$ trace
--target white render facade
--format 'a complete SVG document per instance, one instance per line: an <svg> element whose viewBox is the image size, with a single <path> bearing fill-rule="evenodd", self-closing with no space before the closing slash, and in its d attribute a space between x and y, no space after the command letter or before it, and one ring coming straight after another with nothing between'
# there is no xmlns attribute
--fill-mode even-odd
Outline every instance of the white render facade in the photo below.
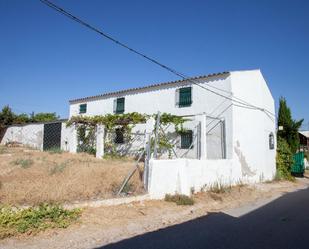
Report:
<svg viewBox="0 0 309 249"><path fill-rule="evenodd" d="M197 123L201 125L200 156L196 157L197 146L188 149L191 150L185 158L162 159L158 160L154 158L150 160L147 179L147 190L152 198L163 198L166 193L172 194L176 192L183 194L190 195L193 189L197 191L209 188L216 183L231 185L241 183L250 183L274 179L276 171L276 143L275 106L273 97L260 70L249 70L228 72L198 77L185 81L170 82L78 99L70 100L70 117L78 115L94 116L114 113L117 108L117 99L124 100L124 105L121 111L125 113L137 112L145 114L168 113L181 116L190 116L191 121L184 126L192 130ZM0 144L15 141L42 149L44 130L43 125L29 124L22 128L17 126L9 127ZM66 127L65 123L61 123L61 149L75 153L77 146L77 135L75 127ZM97 157L101 157L104 153L104 127L98 127L96 134L96 141ZM224 124L224 150L216 139L218 132L212 130L214 118ZM154 125L154 120L150 120L145 124L139 124L134 128L136 132L152 132ZM180 93L185 88L190 88L190 101L185 106L181 106Z"/></svg>
<svg viewBox="0 0 309 249"><path fill-rule="evenodd" d="M219 117L225 121L225 142L226 158L233 158L236 148L242 151L246 151L247 157L252 158L254 164L265 164L260 160L264 157L254 152L263 150L265 154L265 161L268 157L274 159L270 162L274 165L274 160L275 150L269 151L268 147L270 133L275 134L275 119L272 115L273 120L262 111L244 108L240 104L234 103L230 100L217 95L198 86L189 81L180 81L176 82L165 83L137 89L128 90L70 101L70 117L79 115L79 109L81 104L87 104L87 111L84 115L90 116L97 115L103 115L114 112L114 103L117 98L125 98L124 113L136 112L148 114L154 114L159 111L181 116L205 114L212 117ZM275 110L274 101L260 70L251 70L249 71L241 71L221 73L203 77L199 77L193 81L201 83L200 85L225 96L231 97L236 97L258 107L263 108L274 114ZM184 87L192 87L192 104L187 107L179 107L177 104L177 90Z"/></svg>
<svg viewBox="0 0 309 249"><path fill-rule="evenodd" d="M208 145L212 142L207 135L205 155L199 160L194 159L158 160L151 160L149 181L149 192L155 198L162 198L165 193L181 192L188 195L192 189L200 190L212 182L223 181L232 184L239 182L255 182L274 179L276 169L276 145L275 136L276 132L275 117L275 103L267 84L260 70L239 71L227 72L194 78L194 83L190 81L179 81L153 85L148 87L126 90L108 94L70 101L70 116L79 115L80 105L87 104L87 109L85 115L89 116L113 113L115 109L115 99L120 98L125 98L124 113L135 112L150 114L154 114L159 111L181 116L194 115L196 120L201 120L201 115L206 116L206 133L211 119L207 117L216 117L224 121L225 125L224 129L225 137L224 145L225 153L223 158L217 157L214 147ZM177 103L179 90L184 87L191 87L192 104L186 107L179 107ZM251 106L240 104L237 100L251 104ZM211 91L199 87L205 87ZM167 173L170 177L164 177ZM196 85L197 81L201 86Z"/></svg>

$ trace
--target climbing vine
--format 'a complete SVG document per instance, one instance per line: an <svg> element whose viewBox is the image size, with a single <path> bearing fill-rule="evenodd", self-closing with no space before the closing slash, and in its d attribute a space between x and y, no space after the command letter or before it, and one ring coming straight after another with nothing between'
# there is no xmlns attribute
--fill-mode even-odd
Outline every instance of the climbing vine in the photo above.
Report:
<svg viewBox="0 0 309 249"><path fill-rule="evenodd" d="M76 126L78 139L78 151L89 152L87 153L95 154L95 134L97 125L104 125L105 127L104 148L107 155L114 157L118 156L117 154L116 145L114 141L114 136L117 129L120 129L127 144L132 140L131 133L136 124L146 123L149 118L153 118L157 120L158 116L157 114L151 115L142 114L135 112L130 113L120 114L111 114L91 116L73 116L67 122L67 126ZM190 119L166 113L162 113L160 116L160 127L158 131L159 138L158 143L158 149L162 151L167 150L170 157L172 151L173 145L169 140L169 136L163 131L171 125L174 126L176 133L180 134L185 131L183 124ZM153 149L154 139L152 137L151 143Z"/></svg>
<svg viewBox="0 0 309 249"><path fill-rule="evenodd" d="M185 122L190 120L190 119L175 115L174 115L167 113L162 113L160 116L160 126L158 132L158 149L159 153L162 153L167 150L168 156L170 159L172 156L174 144L171 140L172 134L171 134L167 132L166 131L170 125L173 125L177 134L185 133L186 129L182 126ZM151 142L152 144L151 148L154 148L154 144L155 142L153 137ZM158 115L156 114L155 114L154 117L157 122ZM156 129L156 127L153 128Z"/></svg>
<svg viewBox="0 0 309 249"><path fill-rule="evenodd" d="M145 123L149 117L149 115L132 112L134 113L118 114L112 114L92 116L74 116L67 122L67 126L75 125L77 128L77 132L78 140L81 145L78 146L78 151L82 151L87 152L93 154L94 150L89 148L95 148L94 143L95 141L90 138L95 136L95 130L97 125L104 125L105 127L104 147L106 153L113 157L117 156L116 145L114 142L114 136L116 129L120 129L123 134L125 142L130 142L132 138L131 137L131 132L135 125L139 123Z"/></svg>
<svg viewBox="0 0 309 249"><path fill-rule="evenodd" d="M88 126L84 124L77 126L77 137L78 143L77 148L77 152L84 152L95 155L96 154L95 139L95 127L91 126Z"/></svg>
<svg viewBox="0 0 309 249"><path fill-rule="evenodd" d="M176 132L179 133L185 132L186 130L183 126L183 125L185 122L190 120L190 119L175 115L174 115L167 113L162 113L160 116L160 124L165 127L170 125L174 125ZM158 116L156 113L154 116L154 117L156 121Z"/></svg>

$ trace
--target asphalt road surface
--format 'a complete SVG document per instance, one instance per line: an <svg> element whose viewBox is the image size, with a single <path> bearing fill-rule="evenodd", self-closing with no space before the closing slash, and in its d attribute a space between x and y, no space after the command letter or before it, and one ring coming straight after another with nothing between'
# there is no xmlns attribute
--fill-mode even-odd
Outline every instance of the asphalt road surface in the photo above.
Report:
<svg viewBox="0 0 309 249"><path fill-rule="evenodd" d="M235 217L222 213L213 213L208 215L191 221L176 225L153 232L148 233L101 247L99 249L194 249L243 249L309 249L309 189L307 189L287 194L257 209L239 217Z"/></svg>

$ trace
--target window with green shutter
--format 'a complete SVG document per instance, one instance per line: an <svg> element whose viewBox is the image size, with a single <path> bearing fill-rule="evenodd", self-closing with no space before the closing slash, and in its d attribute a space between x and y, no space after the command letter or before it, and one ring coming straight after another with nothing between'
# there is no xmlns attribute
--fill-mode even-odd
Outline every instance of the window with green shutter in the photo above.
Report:
<svg viewBox="0 0 309 249"><path fill-rule="evenodd" d="M79 107L79 113L82 114L87 112L87 104L80 104Z"/></svg>
<svg viewBox="0 0 309 249"><path fill-rule="evenodd" d="M192 102L192 88L190 87L183 87L185 88L180 88L179 91L179 104L178 102L179 107L186 107L191 106Z"/></svg>
<svg viewBox="0 0 309 249"><path fill-rule="evenodd" d="M182 133L181 134L181 149L189 149L193 141L193 132L192 130L188 130ZM191 149L193 147L192 145Z"/></svg>
<svg viewBox="0 0 309 249"><path fill-rule="evenodd" d="M124 113L125 107L125 98L123 97L121 98L117 98L116 103L116 108L115 112L116 114L120 114Z"/></svg>

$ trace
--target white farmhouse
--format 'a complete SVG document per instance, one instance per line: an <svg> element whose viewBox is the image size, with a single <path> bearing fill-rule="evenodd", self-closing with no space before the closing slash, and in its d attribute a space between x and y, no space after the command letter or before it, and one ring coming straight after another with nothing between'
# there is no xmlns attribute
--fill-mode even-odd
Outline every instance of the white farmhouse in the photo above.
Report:
<svg viewBox="0 0 309 249"><path fill-rule="evenodd" d="M154 158L150 160L147 181L148 191L153 198L162 198L167 193L178 193L189 194L194 190L199 191L219 182L223 184L236 184L240 182L255 182L273 179L276 171L275 110L274 100L260 70L249 70L218 73L189 79L157 84L88 97L70 100L70 117L78 115L92 116L113 113L128 113L135 112L147 114L166 113L190 117L191 121L186 124L188 131L177 137L175 145L176 157L158 160ZM56 146L71 152L76 152L77 144L76 128L72 127L66 128L64 123L58 123L9 127L3 137L2 144L12 141L30 145L44 150ZM97 155L102 156L104 143L102 134L104 130L100 128L101 133L97 133ZM153 124L148 124L134 127L138 132L144 130L153 131ZM196 136L200 140L193 146Z"/></svg>
<svg viewBox="0 0 309 249"><path fill-rule="evenodd" d="M175 172L171 171L173 175L169 176L169 180L174 186L165 186L161 182L162 193L169 189L171 193L175 190L186 193L191 188L200 189L204 180L193 180L194 176L187 178L191 174L197 174L201 178L210 176L209 171L204 172L205 168L209 170L213 167L215 174L214 178L221 178L225 182L227 177L241 180L257 181L273 179L275 172L275 130L275 109L274 100L260 70L249 70L241 71L226 72L196 77L189 80L181 80L157 84L88 97L70 100L70 117L77 115L102 115L110 113L125 113L136 112L148 114L154 114L159 111L182 116L190 116L202 123L202 151L199 158L201 163L197 163L197 160L183 159L182 163L187 170L181 182L186 182L187 187L174 185L181 178L180 159L175 163L177 168ZM216 134L207 133L214 124L215 119L219 120L225 125L220 128L224 135L219 147L216 143ZM173 160L157 160L151 165L156 165L156 170L170 163L172 168ZM153 178L163 179L159 171L152 170L152 181L156 182ZM191 164L194 160L195 169L199 168L198 172L191 172ZM156 189L154 195L160 196L160 190ZM225 169L221 173L217 170L217 166ZM208 178L207 182L212 181ZM171 181L174 176L175 180ZM190 134L194 136L194 132Z"/></svg>

